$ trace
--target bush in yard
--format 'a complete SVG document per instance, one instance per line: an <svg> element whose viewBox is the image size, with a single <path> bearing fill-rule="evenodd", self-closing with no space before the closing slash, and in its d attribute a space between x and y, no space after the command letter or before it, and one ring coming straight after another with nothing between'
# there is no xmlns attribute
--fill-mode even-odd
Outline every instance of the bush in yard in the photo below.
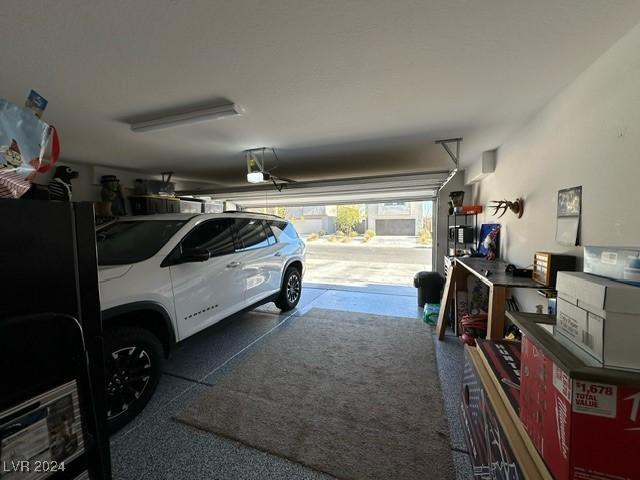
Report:
<svg viewBox="0 0 640 480"><path fill-rule="evenodd" d="M339 230L335 233L335 237L336 237L340 238L345 236L345 233L344 232Z"/></svg>
<svg viewBox="0 0 640 480"><path fill-rule="evenodd" d="M375 237L376 234L374 230L369 229L365 231L364 236L367 237L371 238Z"/></svg>
<svg viewBox="0 0 640 480"><path fill-rule="evenodd" d="M326 236L327 234L327 232L325 230L321 229L318 233L319 236L322 237Z"/></svg>
<svg viewBox="0 0 640 480"><path fill-rule="evenodd" d="M352 238L357 237L358 235L358 234L354 229L353 231L349 232L348 236Z"/></svg>
<svg viewBox="0 0 640 480"><path fill-rule="evenodd" d="M424 244L432 244L432 236L431 232L432 226L432 218L424 218L422 222L421 228L418 233L417 243Z"/></svg>
<svg viewBox="0 0 640 480"><path fill-rule="evenodd" d="M318 234L314 233L312 233L307 237L307 241L311 241L318 240L320 238Z"/></svg>
<svg viewBox="0 0 640 480"><path fill-rule="evenodd" d="M363 218L363 214L359 205L337 205L336 224L337 229L350 236L355 227L360 223Z"/></svg>
<svg viewBox="0 0 640 480"><path fill-rule="evenodd" d="M432 242L432 236L430 231L426 229L421 229L418 234L418 237L417 242L421 244L431 244Z"/></svg>

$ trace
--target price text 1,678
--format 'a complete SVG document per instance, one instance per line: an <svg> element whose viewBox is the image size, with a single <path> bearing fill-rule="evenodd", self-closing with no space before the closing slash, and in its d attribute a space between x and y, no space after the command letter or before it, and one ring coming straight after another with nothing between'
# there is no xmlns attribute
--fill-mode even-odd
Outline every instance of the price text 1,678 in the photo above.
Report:
<svg viewBox="0 0 640 480"><path fill-rule="evenodd" d="M604 385L589 383L588 384L581 382L575 382L576 389L583 393L587 393L605 395L609 396L613 395L613 386Z"/></svg>

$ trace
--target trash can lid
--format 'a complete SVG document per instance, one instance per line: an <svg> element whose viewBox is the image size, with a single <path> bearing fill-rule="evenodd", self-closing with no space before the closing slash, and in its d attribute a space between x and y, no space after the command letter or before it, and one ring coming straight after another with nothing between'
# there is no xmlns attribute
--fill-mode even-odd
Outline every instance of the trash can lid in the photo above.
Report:
<svg viewBox="0 0 640 480"><path fill-rule="evenodd" d="M415 274L414 279L414 285L416 288L429 285L437 286L442 287L446 281L444 279L439 273L435 272L422 271Z"/></svg>

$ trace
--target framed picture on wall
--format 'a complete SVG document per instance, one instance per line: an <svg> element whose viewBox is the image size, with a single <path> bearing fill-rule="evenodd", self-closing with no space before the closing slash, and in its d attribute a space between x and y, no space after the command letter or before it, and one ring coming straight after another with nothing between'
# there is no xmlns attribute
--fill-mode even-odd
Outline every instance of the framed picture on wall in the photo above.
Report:
<svg viewBox="0 0 640 480"><path fill-rule="evenodd" d="M557 204L557 220L556 241L562 245L571 246L575 246L579 244L579 238L581 215L582 186L559 190Z"/></svg>
<svg viewBox="0 0 640 480"><path fill-rule="evenodd" d="M582 186L560 190L558 194L557 217L569 217L580 216L581 212Z"/></svg>

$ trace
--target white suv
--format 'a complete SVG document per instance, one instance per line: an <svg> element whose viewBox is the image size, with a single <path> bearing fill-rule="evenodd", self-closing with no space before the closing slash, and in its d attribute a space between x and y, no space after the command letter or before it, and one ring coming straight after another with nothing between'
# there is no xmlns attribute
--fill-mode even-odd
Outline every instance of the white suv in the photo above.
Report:
<svg viewBox="0 0 640 480"><path fill-rule="evenodd" d="M262 304L273 302L283 311L294 309L300 299L304 266L305 245L289 222L279 217L237 212L228 212L220 214L168 214L122 218L99 229L97 235L100 288L107 369L108 418L112 432L121 427L141 411L152 395L161 375L163 359L167 357L174 344L235 313L252 309Z"/></svg>

